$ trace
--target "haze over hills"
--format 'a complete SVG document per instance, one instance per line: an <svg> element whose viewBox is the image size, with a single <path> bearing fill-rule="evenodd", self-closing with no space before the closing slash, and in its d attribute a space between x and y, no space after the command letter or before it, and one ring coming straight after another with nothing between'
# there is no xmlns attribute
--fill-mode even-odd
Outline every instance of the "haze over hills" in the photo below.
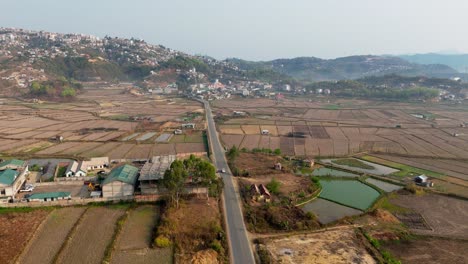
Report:
<svg viewBox="0 0 468 264"><path fill-rule="evenodd" d="M397 56L403 59L413 63L424 64L444 64L464 73L468 73L468 54L451 54L429 53L424 54L419 54L403 55Z"/></svg>
<svg viewBox="0 0 468 264"><path fill-rule="evenodd" d="M327 60L313 57L302 57L290 59L280 59L262 62L254 62L237 59L228 59L227 61L236 65L243 69L263 68L291 76L302 82L353 79L357 79L369 76L379 76L393 74L405 76L422 76L444 78L449 78L459 74L456 70L448 66L440 64L431 64L423 65L409 62L398 57L388 56L362 55L364 56L353 56Z"/></svg>

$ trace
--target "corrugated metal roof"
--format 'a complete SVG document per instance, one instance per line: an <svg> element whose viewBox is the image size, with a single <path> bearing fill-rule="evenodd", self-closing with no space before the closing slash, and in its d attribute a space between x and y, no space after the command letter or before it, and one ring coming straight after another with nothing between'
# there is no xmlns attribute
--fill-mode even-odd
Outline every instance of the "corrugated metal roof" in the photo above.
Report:
<svg viewBox="0 0 468 264"><path fill-rule="evenodd" d="M11 159L13 160L7 160L0 163L0 167L3 167L9 165L19 166L23 166L25 162L26 161L15 159Z"/></svg>
<svg viewBox="0 0 468 264"><path fill-rule="evenodd" d="M69 192L50 192L46 193L37 193L33 194L28 198L29 200L38 199L42 199L59 198L63 198L68 197L72 194Z"/></svg>
<svg viewBox="0 0 468 264"><path fill-rule="evenodd" d="M12 185L16 178L18 174L18 172L14 170L8 169L7 170L1 171L0 172L0 184L8 185Z"/></svg>
<svg viewBox="0 0 468 264"><path fill-rule="evenodd" d="M136 183L138 171L138 168L127 164L116 168L111 171L103 182L103 185L110 183L114 181L119 181L130 184L134 185Z"/></svg>

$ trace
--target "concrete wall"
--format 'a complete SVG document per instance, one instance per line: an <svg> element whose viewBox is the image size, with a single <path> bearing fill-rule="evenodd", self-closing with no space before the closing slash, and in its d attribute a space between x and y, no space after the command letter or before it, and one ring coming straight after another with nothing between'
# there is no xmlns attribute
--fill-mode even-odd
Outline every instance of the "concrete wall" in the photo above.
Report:
<svg viewBox="0 0 468 264"><path fill-rule="evenodd" d="M113 181L113 182L103 185L102 188L103 197L105 198L114 197L118 197L133 196L134 192L134 186L130 184L125 183L118 181Z"/></svg>

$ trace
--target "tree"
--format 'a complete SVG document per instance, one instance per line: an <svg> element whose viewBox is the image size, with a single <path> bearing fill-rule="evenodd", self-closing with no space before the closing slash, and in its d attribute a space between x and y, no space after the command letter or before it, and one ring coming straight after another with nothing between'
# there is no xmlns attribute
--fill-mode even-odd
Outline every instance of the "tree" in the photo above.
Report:
<svg viewBox="0 0 468 264"><path fill-rule="evenodd" d="M234 144L231 149L230 148L227 154L227 156L229 160L233 160L239 156L239 151L238 149Z"/></svg>
<svg viewBox="0 0 468 264"><path fill-rule="evenodd" d="M274 150L273 153L278 156L279 155L281 155L281 149L278 148Z"/></svg>
<svg viewBox="0 0 468 264"><path fill-rule="evenodd" d="M163 184L168 190L171 195L171 201L175 204L178 209L179 203L180 195L184 189L184 185L188 176L187 170L186 170L182 161L177 160L172 163L170 168L165 172L163 180Z"/></svg>

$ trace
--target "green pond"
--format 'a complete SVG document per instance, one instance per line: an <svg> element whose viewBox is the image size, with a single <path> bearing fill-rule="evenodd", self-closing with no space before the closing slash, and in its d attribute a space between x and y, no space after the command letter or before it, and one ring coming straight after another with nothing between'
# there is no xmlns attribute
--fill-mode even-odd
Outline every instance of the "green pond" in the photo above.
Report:
<svg viewBox="0 0 468 264"><path fill-rule="evenodd" d="M322 191L319 197L325 199L344 205L364 211L370 207L373 203L380 195L378 191L371 187L358 181L354 180L320 180L322 187Z"/></svg>
<svg viewBox="0 0 468 264"><path fill-rule="evenodd" d="M351 173L333 169L327 168L317 168L319 169L315 169L312 174L314 176L326 176L345 177L359 177L359 175Z"/></svg>

